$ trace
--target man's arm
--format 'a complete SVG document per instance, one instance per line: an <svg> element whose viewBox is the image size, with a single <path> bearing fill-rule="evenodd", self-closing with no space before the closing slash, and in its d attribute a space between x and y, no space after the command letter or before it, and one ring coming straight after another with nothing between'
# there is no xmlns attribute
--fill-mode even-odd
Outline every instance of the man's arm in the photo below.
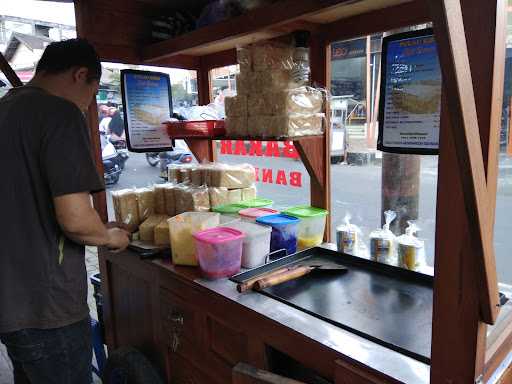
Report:
<svg viewBox="0 0 512 384"><path fill-rule="evenodd" d="M89 193L83 192L63 195L54 198L54 203L57 221L68 238L80 244L96 246L106 246L112 249L121 250L127 247L129 241L128 232L122 229L116 228L107 229L101 220L95 209L92 207Z"/></svg>

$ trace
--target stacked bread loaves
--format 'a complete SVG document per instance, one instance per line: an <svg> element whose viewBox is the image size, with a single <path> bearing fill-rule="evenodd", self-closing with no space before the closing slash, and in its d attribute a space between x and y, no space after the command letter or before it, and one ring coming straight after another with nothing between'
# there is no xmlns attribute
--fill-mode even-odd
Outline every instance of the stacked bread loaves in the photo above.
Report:
<svg viewBox="0 0 512 384"><path fill-rule="evenodd" d="M324 116L323 112L324 96L323 92L312 87L300 86L294 82L292 75L293 63L293 50L290 46L276 43L267 43L249 46L238 50L237 54L240 67L240 73L237 77L237 97L225 97L226 127L227 135L238 137L248 136L259 137L289 137L322 134Z"/></svg>

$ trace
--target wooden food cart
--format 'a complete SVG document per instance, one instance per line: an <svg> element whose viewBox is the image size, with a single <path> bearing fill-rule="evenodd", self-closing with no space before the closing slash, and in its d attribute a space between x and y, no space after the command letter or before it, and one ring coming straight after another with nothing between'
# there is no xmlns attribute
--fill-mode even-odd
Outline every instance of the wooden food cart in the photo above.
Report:
<svg viewBox="0 0 512 384"><path fill-rule="evenodd" d="M428 362L420 361L266 296L255 294L239 294L229 280L203 281L194 269L179 267L160 261L142 261L132 250L114 255L103 248L99 252L103 294L106 341L110 350L129 345L142 350L171 383L245 383L233 369L240 362L285 376L299 371L304 382L363 383L484 383L499 376L502 383L511 382L512 325L510 303L500 308L493 242L493 229L497 182L499 132L504 74L506 4L505 0L282 0L230 20L211 25L163 42L150 44L151 19L166 11L166 7L183 8L192 6L185 1L147 0L75 0L78 35L94 43L103 61L163 66L197 71L199 104L210 102L210 69L236 63L236 46L283 36L300 29L311 31L311 78L317 84L328 89L330 76L330 42L432 22L438 47L443 80L433 302L431 356ZM330 210L330 135L328 129L323 136L292 138L311 179L311 205ZM197 159L216 160L213 140L185 139ZM96 108L93 104L88 115L98 169L102 167ZM94 196L95 207L107 221L105 192ZM329 241L331 232L328 224L325 237Z"/></svg>

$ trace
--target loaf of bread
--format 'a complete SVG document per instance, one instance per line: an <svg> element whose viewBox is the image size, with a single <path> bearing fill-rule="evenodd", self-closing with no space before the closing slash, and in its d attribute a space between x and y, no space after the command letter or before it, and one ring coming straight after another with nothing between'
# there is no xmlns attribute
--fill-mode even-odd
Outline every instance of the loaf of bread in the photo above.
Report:
<svg viewBox="0 0 512 384"><path fill-rule="evenodd" d="M222 205L228 204L228 189L223 187L210 187L209 190L209 194L211 207L214 207Z"/></svg>
<svg viewBox="0 0 512 384"><path fill-rule="evenodd" d="M248 99L248 116L271 115L279 116L293 114L314 114L322 112L323 104L323 96L322 92L310 87L301 87L284 91L273 92L269 92L262 94L251 94Z"/></svg>
<svg viewBox="0 0 512 384"><path fill-rule="evenodd" d="M299 85L294 82L291 70L270 70L268 71L258 72L254 72L251 77L252 92L249 94L253 95L259 93L268 93L282 91L295 88Z"/></svg>
<svg viewBox="0 0 512 384"><path fill-rule="evenodd" d="M256 198L257 197L257 193L256 186L250 186L252 187L242 189L241 192L242 196L242 200L241 201L251 200Z"/></svg>
<svg viewBox="0 0 512 384"><path fill-rule="evenodd" d="M151 214L139 227L139 236L140 240L153 242L155 238L154 231L155 233L155 229L162 221L167 219L167 215Z"/></svg>
<svg viewBox="0 0 512 384"><path fill-rule="evenodd" d="M189 186L185 185L180 187L175 188L176 215L185 212L206 212L210 210L210 205L209 192L207 187L205 186L198 187L194 186Z"/></svg>
<svg viewBox="0 0 512 384"><path fill-rule="evenodd" d="M255 130L250 134L252 134L264 137L295 137L309 135L320 135L323 131L323 126L324 114L311 114L307 115L297 114L289 114L291 115L273 116L252 116L248 118L248 126Z"/></svg>
<svg viewBox="0 0 512 384"><path fill-rule="evenodd" d="M238 203L242 201L242 189L230 189L232 190L228 190L227 196L228 204L234 204Z"/></svg>
<svg viewBox="0 0 512 384"><path fill-rule="evenodd" d="M250 46L252 66L253 71L257 72L281 70L292 70L294 65L293 56L293 48L289 45L277 43L265 43L263 44L257 44Z"/></svg>
<svg viewBox="0 0 512 384"><path fill-rule="evenodd" d="M135 190L137 196L138 210L139 221L142 222L148 218L148 217L154 213L154 192L153 188L139 188Z"/></svg>
<svg viewBox="0 0 512 384"><path fill-rule="evenodd" d="M155 184L154 187L154 213L161 214L166 214L165 198L165 194L164 191L167 186L167 182L166 184Z"/></svg>
<svg viewBox="0 0 512 384"><path fill-rule="evenodd" d="M225 121L226 136L239 137L243 137L248 135L248 122L247 117L227 117Z"/></svg>
<svg viewBox="0 0 512 384"><path fill-rule="evenodd" d="M249 188L255 181L255 168L248 164L233 166L224 164L220 164L209 169L208 175L208 185L214 187L224 187L230 189Z"/></svg>
<svg viewBox="0 0 512 384"><path fill-rule="evenodd" d="M175 199L175 193L174 193L176 186L177 185L170 183L166 184L163 190L164 194L165 206L166 215L170 217L174 216L176 214Z"/></svg>
<svg viewBox="0 0 512 384"><path fill-rule="evenodd" d="M178 178L179 166L175 164L171 164L167 166L168 181L172 183L178 183Z"/></svg>
<svg viewBox="0 0 512 384"><path fill-rule="evenodd" d="M138 206L137 197L135 190L131 189L122 189L124 190L113 191L112 194L113 203L116 221L124 224L128 226L130 230L135 230L140 223Z"/></svg>
<svg viewBox="0 0 512 384"><path fill-rule="evenodd" d="M236 75L237 95L247 95L247 94L251 93L252 84L252 80L253 76L252 72L242 72Z"/></svg>
<svg viewBox="0 0 512 384"><path fill-rule="evenodd" d="M225 105L225 113L227 117L243 117L247 116L247 95L239 95L232 97L225 97L224 101Z"/></svg>
<svg viewBox="0 0 512 384"><path fill-rule="evenodd" d="M190 168L192 169L191 170L191 182L193 185L200 186L205 184L206 182L206 174L205 167L201 165Z"/></svg>
<svg viewBox="0 0 512 384"><path fill-rule="evenodd" d="M180 167L178 170L178 183L190 183L191 181L191 167Z"/></svg>
<svg viewBox="0 0 512 384"><path fill-rule="evenodd" d="M251 53L250 49L246 48L237 48L237 60L240 70L241 73L248 72L252 71L252 64Z"/></svg>
<svg viewBox="0 0 512 384"><path fill-rule="evenodd" d="M154 229L154 244L157 245L169 245L170 243L170 237L168 219L163 219Z"/></svg>

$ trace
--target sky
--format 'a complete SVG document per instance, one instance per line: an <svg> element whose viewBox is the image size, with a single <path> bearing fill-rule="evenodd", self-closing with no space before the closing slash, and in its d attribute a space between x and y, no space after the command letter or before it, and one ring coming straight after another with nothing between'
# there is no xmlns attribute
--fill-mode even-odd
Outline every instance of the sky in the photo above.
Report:
<svg viewBox="0 0 512 384"><path fill-rule="evenodd" d="M0 15L6 15L39 20L68 25L75 26L75 22L74 7L73 3L61 3L48 1L26 0L0 0Z"/></svg>

